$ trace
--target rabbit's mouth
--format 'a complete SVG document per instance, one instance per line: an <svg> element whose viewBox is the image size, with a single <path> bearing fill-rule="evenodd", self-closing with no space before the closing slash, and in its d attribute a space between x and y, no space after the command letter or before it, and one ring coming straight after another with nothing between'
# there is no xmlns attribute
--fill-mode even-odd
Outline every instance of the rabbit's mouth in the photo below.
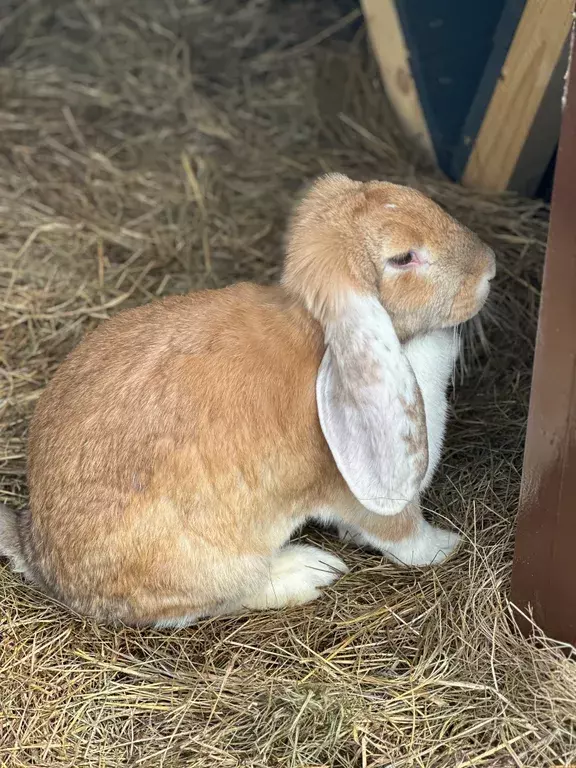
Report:
<svg viewBox="0 0 576 768"><path fill-rule="evenodd" d="M487 301L490 291L492 281L496 273L495 261L493 253L489 252L489 260L481 274L469 275L464 281L459 292L454 299L449 313L447 325L452 326L463 323L471 319L479 313Z"/></svg>
<svg viewBox="0 0 576 768"><path fill-rule="evenodd" d="M481 310L486 302L490 291L489 282L475 293L456 297L452 307L445 327L453 327L465 323L477 315Z"/></svg>

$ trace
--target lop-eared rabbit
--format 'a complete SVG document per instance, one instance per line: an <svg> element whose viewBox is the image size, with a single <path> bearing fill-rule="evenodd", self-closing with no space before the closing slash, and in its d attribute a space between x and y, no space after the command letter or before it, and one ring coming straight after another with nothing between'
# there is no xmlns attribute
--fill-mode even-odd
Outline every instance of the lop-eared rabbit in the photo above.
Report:
<svg viewBox="0 0 576 768"><path fill-rule="evenodd" d="M123 312L99 326L66 359L39 400L30 429L28 461L30 509L19 513L0 507L0 550L27 579L76 611L105 621L162 627L186 626L201 617L299 604L314 599L347 568L340 558L319 548L290 543L291 535L309 519L333 523L344 538L367 545L403 565L438 564L455 549L459 536L425 522L418 501L439 464L447 409L446 392L457 353L454 328L477 314L486 300L495 270L494 254L479 238L418 191L386 182L361 183L334 173L318 180L295 209L288 231L283 277L277 286L263 287L248 283L172 297Z"/></svg>

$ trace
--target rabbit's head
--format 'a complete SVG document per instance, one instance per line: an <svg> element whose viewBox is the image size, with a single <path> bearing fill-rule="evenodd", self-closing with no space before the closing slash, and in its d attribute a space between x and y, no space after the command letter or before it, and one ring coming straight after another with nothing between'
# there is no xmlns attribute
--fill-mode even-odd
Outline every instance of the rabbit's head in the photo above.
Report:
<svg viewBox="0 0 576 768"><path fill-rule="evenodd" d="M457 325L476 315L486 300L495 270L494 253L475 234L455 220L425 195L411 188L384 182L355 182L340 174L331 174L318 180L296 210L289 233L284 283L290 291L300 296L314 316L322 322L337 316L352 294L376 297L390 316L397 334L401 340L439 328Z"/></svg>

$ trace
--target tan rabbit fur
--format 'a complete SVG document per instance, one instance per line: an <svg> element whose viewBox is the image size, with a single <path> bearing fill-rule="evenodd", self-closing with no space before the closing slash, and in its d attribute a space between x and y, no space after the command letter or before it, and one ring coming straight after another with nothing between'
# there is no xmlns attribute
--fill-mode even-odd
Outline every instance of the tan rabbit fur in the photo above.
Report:
<svg viewBox="0 0 576 768"><path fill-rule="evenodd" d="M448 334L438 331L469 319L482 307L494 269L494 255L477 238L417 191L381 182L361 183L333 174L318 181L297 208L289 230L284 278L279 286L245 284L169 298L118 314L90 334L61 366L38 402L29 434L30 511L18 515L0 507L0 552L12 557L13 565L73 610L104 620L140 625L181 626L204 616L255 608L280 607L312 599L346 567L339 558L315 548L287 544L292 533L310 517L337 523L341 535L378 548L400 562L425 544L426 553L406 559L423 564L449 553L456 543L456 535L430 527L421 517L418 499L438 461L445 416L433 435L433 397L445 398L447 374L431 385L408 355L429 333L446 351L446 371L454 362ZM387 460L380 467L372 432L353 456L347 452L357 423L372 407L376 421L357 428L389 436ZM376 464L365 479L361 468L358 489L385 488L383 501L363 498L355 485L357 462L366 455ZM390 259L413 251L415 265L397 266ZM397 368L399 384L388 383L387 371ZM357 392L366 393L367 410L356 403ZM370 333L356 335L364 316ZM378 336L386 321L389 325L385 342ZM383 354L372 356L373 339ZM388 488L400 489L398 498Z"/></svg>

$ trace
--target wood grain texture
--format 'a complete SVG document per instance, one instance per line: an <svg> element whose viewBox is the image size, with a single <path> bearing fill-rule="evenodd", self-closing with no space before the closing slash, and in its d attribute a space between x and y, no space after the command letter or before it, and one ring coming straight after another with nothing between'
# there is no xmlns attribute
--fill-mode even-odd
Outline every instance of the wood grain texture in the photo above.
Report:
<svg viewBox="0 0 576 768"><path fill-rule="evenodd" d="M532 608L534 620L549 636L576 645L576 506L576 337L574 331L576 327L576 220L574 216L573 188L576 171L576 59L572 57L567 103L564 112L554 186L549 239L545 265L525 452L512 584L512 600L519 608Z"/></svg>
<svg viewBox="0 0 576 768"><path fill-rule="evenodd" d="M378 62L385 90L407 135L414 140L423 152L431 159L435 159L434 149L411 69L409 52L404 37L400 20L393 0L362 0L362 6L373 50Z"/></svg>
<svg viewBox="0 0 576 768"><path fill-rule="evenodd" d="M491 101L466 168L463 178L464 185L499 191L507 188L564 45L570 29L574 4L573 0L528 0Z"/></svg>

